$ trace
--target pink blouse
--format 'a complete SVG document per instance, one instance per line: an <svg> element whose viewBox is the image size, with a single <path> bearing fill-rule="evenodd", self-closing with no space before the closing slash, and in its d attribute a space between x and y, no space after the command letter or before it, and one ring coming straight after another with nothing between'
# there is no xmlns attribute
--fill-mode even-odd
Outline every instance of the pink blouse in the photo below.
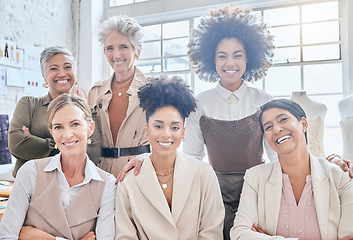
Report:
<svg viewBox="0 0 353 240"><path fill-rule="evenodd" d="M321 236L317 217L314 199L311 177L309 174L306 178L306 183L302 194L298 204L298 206L296 202L288 175L282 173L282 188L281 203L276 234L288 238L299 238L300 240L304 240L321 239Z"/></svg>

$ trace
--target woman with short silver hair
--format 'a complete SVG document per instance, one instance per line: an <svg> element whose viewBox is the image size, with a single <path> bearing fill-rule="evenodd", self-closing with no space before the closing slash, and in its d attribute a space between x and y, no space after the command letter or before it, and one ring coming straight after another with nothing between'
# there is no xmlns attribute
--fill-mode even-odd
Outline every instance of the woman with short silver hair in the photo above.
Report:
<svg viewBox="0 0 353 240"><path fill-rule="evenodd" d="M17 159L13 174L14 178L18 170L25 162L29 160L47 157L56 155L59 151L56 146L50 133L48 128L46 116L49 103L61 94L70 92L74 85L77 84L76 76L76 65L74 56L67 48L59 46L53 46L45 49L41 54L40 62L42 75L44 79L44 85L49 89L48 94L42 97L25 96L20 99L16 106L9 128L9 149L12 155ZM100 156L100 139L99 132L95 130L88 147L88 154L93 161L97 164ZM94 114L94 121L97 116Z"/></svg>
<svg viewBox="0 0 353 240"><path fill-rule="evenodd" d="M114 16L103 22L99 34L99 40L102 44L104 48L104 54L107 60L114 71L113 75L106 80L95 83L88 95L88 104L97 111L102 140L101 162L100 167L104 170L109 172L117 176L119 172L134 155L149 152L148 138L144 135L144 127L146 122L144 112L139 106L139 100L137 94L138 88L148 82L145 76L135 65L135 60L139 58L141 51L141 43L142 33L141 26L133 19L126 16Z"/></svg>

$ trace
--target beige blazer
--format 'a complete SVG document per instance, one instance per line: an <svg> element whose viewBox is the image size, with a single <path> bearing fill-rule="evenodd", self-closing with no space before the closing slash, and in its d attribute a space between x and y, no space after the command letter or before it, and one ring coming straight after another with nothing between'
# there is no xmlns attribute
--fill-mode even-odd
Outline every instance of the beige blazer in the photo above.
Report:
<svg viewBox="0 0 353 240"><path fill-rule="evenodd" d="M244 183L239 206L231 233L231 239L259 239L287 239L283 237L275 236L276 232L279 214L282 188L282 171L280 163L278 161L267 164L261 165L253 167L246 171L244 178ZM329 163L326 159L317 157L310 155L311 176L316 209L321 236L323 240L328 240L339 239L353 234L353 183L348 174L344 172L337 165ZM255 222L258 226L271 236L254 232L250 229Z"/></svg>
<svg viewBox="0 0 353 240"><path fill-rule="evenodd" d="M155 173L151 160L147 157L144 162L140 173L136 176L131 172L128 173L124 181L118 184L117 190L116 209L116 239L138 239L142 240L146 239L161 240L194 240L198 239L223 240L223 231L224 210L218 181L214 172L211 166L181 152L177 152L174 175L172 203L172 209L170 210Z"/></svg>
<svg viewBox="0 0 353 240"><path fill-rule="evenodd" d="M136 67L135 76L127 92L129 98L129 102L126 116L119 130L115 147L113 144L113 139L110 128L110 124L108 110L112 96L111 84L114 74L108 79L104 81L100 81L95 84L89 92L88 97L88 104L97 111L98 122L101 135L102 145L103 148L122 147L120 148L133 147L149 144L148 138L145 135L145 131L144 129L146 121L145 112L139 106L139 101L137 93L139 87L147 83L145 75ZM113 158L102 158L99 167L106 171L111 173L116 177L120 171L130 159L131 159L135 156L125 156L127 157Z"/></svg>

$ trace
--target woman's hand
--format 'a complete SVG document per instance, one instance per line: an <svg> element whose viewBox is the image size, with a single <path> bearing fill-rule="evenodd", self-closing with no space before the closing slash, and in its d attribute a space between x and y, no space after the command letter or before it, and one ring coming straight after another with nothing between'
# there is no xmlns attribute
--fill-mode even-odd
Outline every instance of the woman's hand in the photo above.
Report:
<svg viewBox="0 0 353 240"><path fill-rule="evenodd" d="M255 224L253 224L253 226L251 230L256 232L268 235L267 233L266 233L259 227Z"/></svg>
<svg viewBox="0 0 353 240"><path fill-rule="evenodd" d="M96 238L96 236L94 232L92 231L89 232L82 238L79 240L95 240Z"/></svg>
<svg viewBox="0 0 353 240"><path fill-rule="evenodd" d="M126 173L133 168L134 168L134 174L137 175L140 171L140 169L145 158L151 154L149 153L144 153L137 156L128 162L121 171L120 170L118 177L117 175L116 183L123 181L124 178Z"/></svg>
<svg viewBox="0 0 353 240"><path fill-rule="evenodd" d="M349 171L349 174L352 179L353 177L353 162L348 160L347 160L340 158L337 154L337 156L333 158L330 162L331 162L338 165L343 169L341 170L348 171Z"/></svg>
<svg viewBox="0 0 353 240"><path fill-rule="evenodd" d="M39 240L55 240L55 237L39 229L35 228L31 226L23 226L21 229L18 240L30 240L34 239Z"/></svg>
<svg viewBox="0 0 353 240"><path fill-rule="evenodd" d="M22 126L22 131L27 135L31 135L30 131L29 130L26 126Z"/></svg>

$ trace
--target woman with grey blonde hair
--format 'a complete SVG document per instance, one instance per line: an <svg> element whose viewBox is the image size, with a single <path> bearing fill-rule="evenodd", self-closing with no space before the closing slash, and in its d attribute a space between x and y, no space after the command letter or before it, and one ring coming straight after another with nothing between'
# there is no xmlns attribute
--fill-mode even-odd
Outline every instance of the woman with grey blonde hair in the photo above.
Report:
<svg viewBox="0 0 353 240"><path fill-rule="evenodd" d="M99 40L102 44L104 48L104 54L107 60L114 71L113 75L106 80L97 82L92 88L88 95L88 104L95 109L98 114L99 126L102 138L101 160L100 167L105 170L117 176L119 172L129 160L135 155L150 151L147 138L144 133L144 127L146 122L144 112L139 106L139 100L137 94L138 88L148 82L145 76L135 65L135 60L139 58L141 50L141 43L142 33L141 26L133 19L126 16L114 16L103 22L99 34Z"/></svg>
<svg viewBox="0 0 353 240"><path fill-rule="evenodd" d="M42 75L44 79L44 85L49 89L48 94L42 97L25 96L20 99L16 106L9 128L9 149L12 155L17 159L13 174L15 177L20 167L28 160L37 159L56 155L59 152L49 131L46 116L49 103L63 93L67 93L71 91L74 85L77 84L76 76L76 64L74 56L67 48L59 46L47 47L41 54L40 61ZM91 138L88 148L88 154L91 160L98 164L100 153L100 139L99 132L95 131ZM95 121L97 115L93 114Z"/></svg>

